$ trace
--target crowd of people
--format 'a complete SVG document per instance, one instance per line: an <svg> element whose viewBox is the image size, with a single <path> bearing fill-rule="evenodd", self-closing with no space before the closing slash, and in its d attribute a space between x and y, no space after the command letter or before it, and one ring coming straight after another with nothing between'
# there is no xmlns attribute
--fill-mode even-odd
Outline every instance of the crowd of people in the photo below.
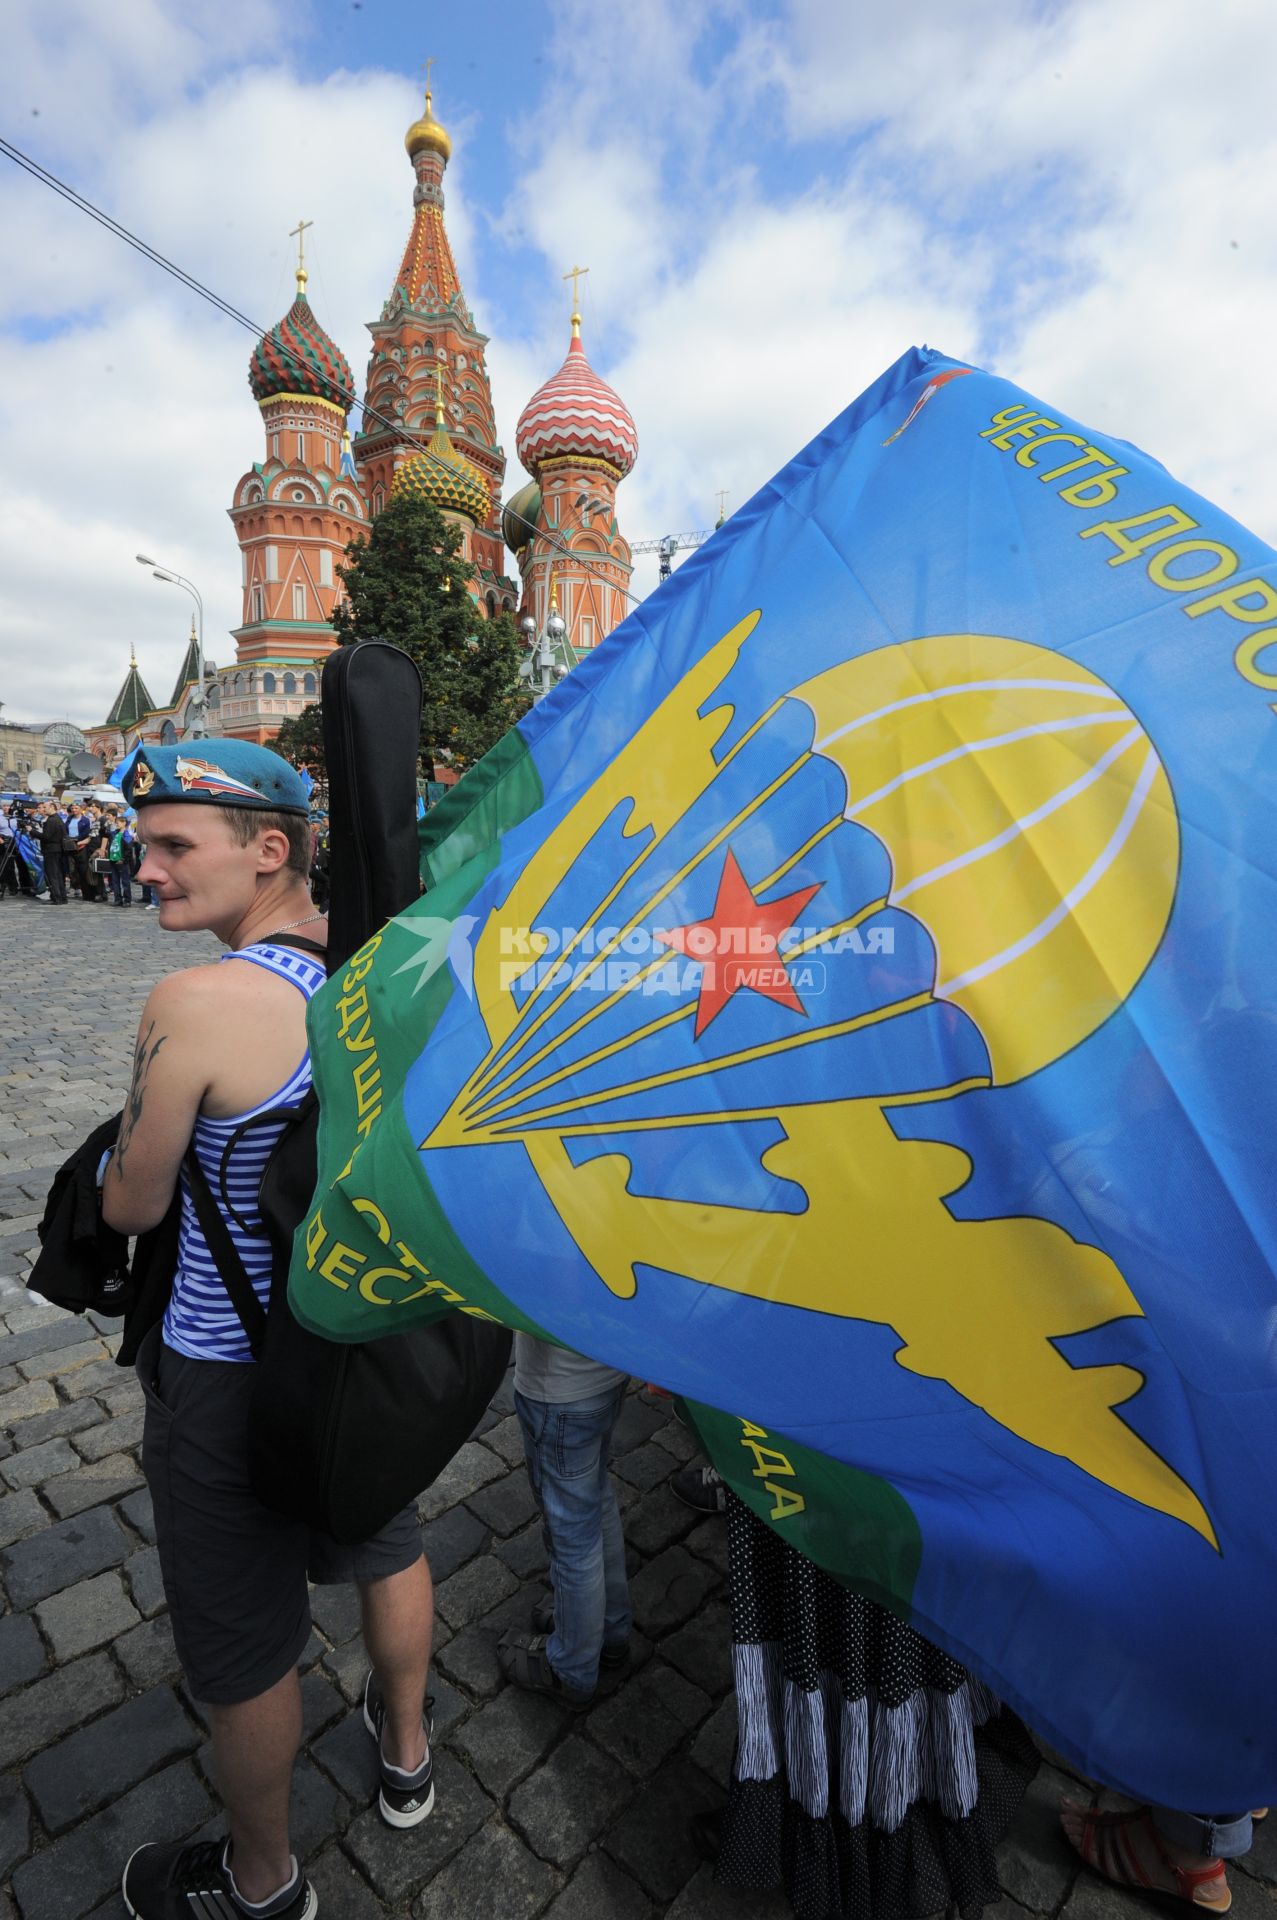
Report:
<svg viewBox="0 0 1277 1920"><path fill-rule="evenodd" d="M67 904L73 896L86 903L111 904L121 909L133 905L135 883L146 849L136 832L131 810L116 805L51 801L12 801L0 806L0 895L20 896L51 905ZM141 904L150 911L157 908L150 886L140 882Z"/></svg>
<svg viewBox="0 0 1277 1920"><path fill-rule="evenodd" d="M74 896L85 902L131 906L137 885L142 906L153 911L159 908L151 887L138 877L146 850L133 810L120 805L31 800L0 802L0 897L24 897L42 904L66 904ZM329 892L329 827L326 813L312 815L311 892L317 905L326 906Z"/></svg>

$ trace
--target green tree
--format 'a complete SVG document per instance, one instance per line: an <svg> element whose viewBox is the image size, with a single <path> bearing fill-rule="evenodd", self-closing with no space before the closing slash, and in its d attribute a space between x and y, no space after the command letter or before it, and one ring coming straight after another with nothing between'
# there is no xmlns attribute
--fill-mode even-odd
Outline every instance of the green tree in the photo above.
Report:
<svg viewBox="0 0 1277 1920"><path fill-rule="evenodd" d="M272 745L274 750L296 767L306 767L318 783L326 779L326 766L320 707L318 703L307 704L300 714L284 720Z"/></svg>
<svg viewBox="0 0 1277 1920"><path fill-rule="evenodd" d="M394 495L373 523L368 539L351 542L341 574L348 596L335 610L332 623L342 644L375 637L402 647L416 661L423 683L421 757L427 777L436 759L463 770L494 745L527 708L528 696L519 690L518 669L523 650L516 624L508 614L484 620L468 592L473 570L461 554L462 535L429 501Z"/></svg>

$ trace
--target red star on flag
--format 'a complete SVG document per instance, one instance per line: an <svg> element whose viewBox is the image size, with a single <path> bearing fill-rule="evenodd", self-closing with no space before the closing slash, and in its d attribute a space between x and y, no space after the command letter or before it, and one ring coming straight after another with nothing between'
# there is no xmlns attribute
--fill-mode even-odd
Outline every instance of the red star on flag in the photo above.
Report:
<svg viewBox="0 0 1277 1920"><path fill-rule="evenodd" d="M778 950L780 940L819 890L816 884L765 904L756 898L729 848L726 855L711 918L666 930L656 930L656 938L668 946L704 963L696 1014L695 1035L697 1039L737 991L746 987L798 1013L805 1011Z"/></svg>

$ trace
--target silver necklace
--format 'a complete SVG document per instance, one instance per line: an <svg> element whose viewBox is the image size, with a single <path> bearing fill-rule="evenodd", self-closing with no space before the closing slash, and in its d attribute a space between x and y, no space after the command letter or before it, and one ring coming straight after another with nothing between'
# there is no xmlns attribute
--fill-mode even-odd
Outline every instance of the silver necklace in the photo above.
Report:
<svg viewBox="0 0 1277 1920"><path fill-rule="evenodd" d="M316 921L327 918L326 914L317 912L298 920L275 929L272 933L262 937L263 943L275 938L279 934Z"/></svg>

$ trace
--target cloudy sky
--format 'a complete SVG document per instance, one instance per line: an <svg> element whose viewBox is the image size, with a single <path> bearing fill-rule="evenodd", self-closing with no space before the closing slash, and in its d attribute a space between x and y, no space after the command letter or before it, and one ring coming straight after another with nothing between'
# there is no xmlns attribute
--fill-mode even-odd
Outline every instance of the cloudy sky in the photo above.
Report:
<svg viewBox="0 0 1277 1920"><path fill-rule="evenodd" d="M420 107L420 62L435 55L435 110L454 138L446 214L466 293L485 332L511 493L523 479L512 449L522 403L563 357L569 304L563 269L586 262L586 350L634 411L643 451L619 498L631 539L713 524L719 487L736 506L913 341L999 369L1099 431L1133 439L1270 540L1277 540L1277 395L1270 337L1277 292L1270 9L1251 0L1052 0L697 0L640 0L625 9L574 0L490 0L480 9L379 0L32 0L7 12L0 120L5 136L265 326L292 297L290 227L307 217L312 305L363 378L369 320L387 296L411 218L412 173L401 138ZM166 699L182 655L190 603L134 563L140 550L191 576L205 595L207 653L225 661L239 613L239 561L226 509L236 479L263 451L260 417L245 384L251 337L0 156L0 433L0 699L9 718L100 720L123 677L132 643L154 697ZM635 590L651 589L655 563L641 564Z"/></svg>

